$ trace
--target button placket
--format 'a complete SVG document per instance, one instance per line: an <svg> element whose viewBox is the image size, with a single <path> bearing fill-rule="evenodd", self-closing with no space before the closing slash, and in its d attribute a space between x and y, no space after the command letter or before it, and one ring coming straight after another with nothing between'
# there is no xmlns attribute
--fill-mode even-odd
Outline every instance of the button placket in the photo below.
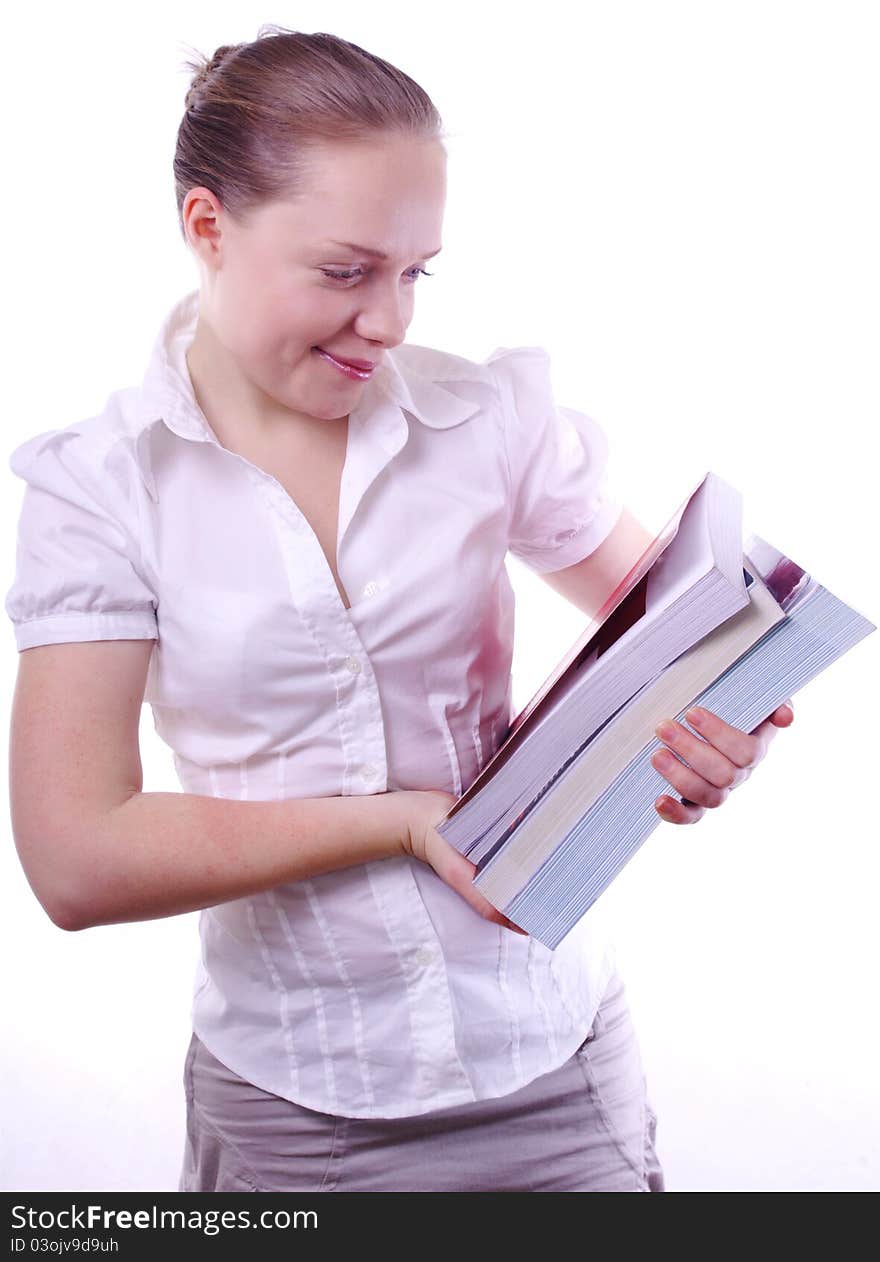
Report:
<svg viewBox="0 0 880 1262"><path fill-rule="evenodd" d="M455 1038L455 1016L441 951L436 942L435 932L410 864L420 861L402 858L369 862L366 866L374 896L388 934L396 949L407 979L409 1009L417 1068L422 1091L431 1092L470 1089L471 1083L460 1058Z"/></svg>
<svg viewBox="0 0 880 1262"><path fill-rule="evenodd" d="M387 778L387 754L381 703L376 680L353 618L343 604L317 537L298 507L276 480L254 466L249 466L264 503L268 503L287 577L290 594L335 684L339 738L343 756L342 795L380 792ZM373 770L366 788L362 769L368 765Z"/></svg>

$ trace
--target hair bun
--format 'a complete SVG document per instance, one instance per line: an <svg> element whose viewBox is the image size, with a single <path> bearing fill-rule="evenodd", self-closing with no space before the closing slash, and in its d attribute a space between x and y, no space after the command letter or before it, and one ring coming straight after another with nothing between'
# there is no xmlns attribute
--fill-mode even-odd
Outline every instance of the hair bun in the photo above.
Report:
<svg viewBox="0 0 880 1262"><path fill-rule="evenodd" d="M241 45L220 45L209 59L199 54L201 60L196 62L191 61L185 63L195 74L191 82L185 98L185 108L190 109L196 104L196 100L206 82L218 69L228 56Z"/></svg>

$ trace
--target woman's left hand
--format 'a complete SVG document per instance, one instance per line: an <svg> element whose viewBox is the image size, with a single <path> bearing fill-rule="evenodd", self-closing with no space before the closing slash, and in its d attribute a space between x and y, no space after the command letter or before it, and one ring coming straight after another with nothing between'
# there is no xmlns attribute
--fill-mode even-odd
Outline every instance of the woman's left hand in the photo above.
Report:
<svg viewBox="0 0 880 1262"><path fill-rule="evenodd" d="M793 707L790 699L778 708L750 734L733 727L714 714L699 707L692 708L685 713L686 721L698 732L698 736L674 720L666 720L654 730L665 746L652 754L651 763L680 795L684 802L664 794L655 801L655 808L663 820L678 824L696 823L706 811L722 804L732 790L744 781L763 758L778 728L789 726L793 721Z"/></svg>

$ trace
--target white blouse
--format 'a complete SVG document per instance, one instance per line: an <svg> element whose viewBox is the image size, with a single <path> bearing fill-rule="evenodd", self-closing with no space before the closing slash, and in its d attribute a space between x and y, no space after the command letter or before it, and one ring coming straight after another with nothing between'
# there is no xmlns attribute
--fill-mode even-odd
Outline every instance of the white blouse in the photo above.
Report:
<svg viewBox="0 0 880 1262"><path fill-rule="evenodd" d="M113 392L100 415L34 436L13 450L9 464L26 485L19 518L16 578L4 602L20 650L51 643L115 639L155 639L145 692L159 737L170 746L183 792L255 800L379 793L389 789L441 789L460 796L503 740L510 721L514 597L504 562L508 549L537 573L579 562L609 534L622 509L606 487L606 441L595 421L553 402L548 353L539 347L498 348L482 363L405 342L383 356L350 415L338 521L338 574L353 604L346 610L318 540L299 508L275 478L221 445L195 400L184 354L195 332L199 294L194 290L175 304L161 325L142 385ZM398 1117L508 1094L564 1062L587 1035L615 956L592 910L555 950L483 919L425 863L403 856L352 866L203 909L191 1015L194 1030L218 1060L259 1087L312 1109L356 1117Z"/></svg>

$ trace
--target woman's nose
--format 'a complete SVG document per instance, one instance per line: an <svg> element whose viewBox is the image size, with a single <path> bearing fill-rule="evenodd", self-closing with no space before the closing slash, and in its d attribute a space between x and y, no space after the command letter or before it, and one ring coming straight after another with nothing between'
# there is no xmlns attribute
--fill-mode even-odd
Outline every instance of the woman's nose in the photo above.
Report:
<svg viewBox="0 0 880 1262"><path fill-rule="evenodd" d="M402 294L393 287L374 292L365 302L356 322L358 334L366 340L380 344L385 347L393 347L404 340L407 328L412 316L412 298Z"/></svg>

